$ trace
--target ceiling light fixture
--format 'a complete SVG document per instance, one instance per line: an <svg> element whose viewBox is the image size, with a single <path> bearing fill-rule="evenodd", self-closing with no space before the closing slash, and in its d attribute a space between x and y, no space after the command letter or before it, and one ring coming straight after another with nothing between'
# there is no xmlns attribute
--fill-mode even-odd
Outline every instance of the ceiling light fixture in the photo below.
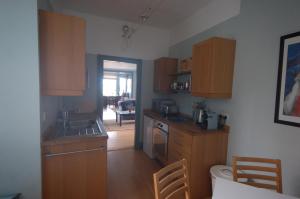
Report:
<svg viewBox="0 0 300 199"><path fill-rule="evenodd" d="M146 7L142 13L138 16L139 20L137 27L133 27L126 24L122 26L122 37L124 41L124 49L126 49L129 47L130 41L129 41L136 32L142 28L142 26L146 24L149 19L161 6L164 1L167 1L165 0L159 0L159 2L154 6L150 6Z"/></svg>

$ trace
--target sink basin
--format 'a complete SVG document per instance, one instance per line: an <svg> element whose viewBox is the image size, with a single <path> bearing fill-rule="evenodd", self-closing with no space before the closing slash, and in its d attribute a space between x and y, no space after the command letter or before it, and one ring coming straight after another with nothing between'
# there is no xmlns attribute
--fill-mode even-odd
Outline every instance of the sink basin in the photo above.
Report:
<svg viewBox="0 0 300 199"><path fill-rule="evenodd" d="M103 133L98 124L96 121L97 120L93 120L87 119L89 120L70 120L69 122L69 126L68 128L64 130L64 136L93 136L103 134Z"/></svg>
<svg viewBox="0 0 300 199"><path fill-rule="evenodd" d="M95 125L97 123L93 120L70 120L69 123L70 128L72 129L85 128L89 128Z"/></svg>

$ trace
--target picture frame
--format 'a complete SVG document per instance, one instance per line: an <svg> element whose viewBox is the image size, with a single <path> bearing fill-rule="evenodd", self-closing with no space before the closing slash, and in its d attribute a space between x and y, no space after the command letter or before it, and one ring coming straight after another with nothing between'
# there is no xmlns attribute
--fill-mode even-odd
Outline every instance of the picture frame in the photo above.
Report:
<svg viewBox="0 0 300 199"><path fill-rule="evenodd" d="M300 127L300 31L291 34L285 35L280 38L280 44L279 63L278 68L277 87L275 109L275 113L274 122L286 125Z"/></svg>

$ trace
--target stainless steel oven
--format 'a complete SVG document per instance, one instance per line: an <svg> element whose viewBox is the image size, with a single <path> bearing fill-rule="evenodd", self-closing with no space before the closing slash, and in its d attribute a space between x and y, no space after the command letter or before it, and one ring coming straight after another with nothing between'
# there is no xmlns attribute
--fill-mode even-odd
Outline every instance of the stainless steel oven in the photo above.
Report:
<svg viewBox="0 0 300 199"><path fill-rule="evenodd" d="M164 123L159 121L155 121L153 131L153 153L154 157L164 164L167 163L168 157L168 125Z"/></svg>

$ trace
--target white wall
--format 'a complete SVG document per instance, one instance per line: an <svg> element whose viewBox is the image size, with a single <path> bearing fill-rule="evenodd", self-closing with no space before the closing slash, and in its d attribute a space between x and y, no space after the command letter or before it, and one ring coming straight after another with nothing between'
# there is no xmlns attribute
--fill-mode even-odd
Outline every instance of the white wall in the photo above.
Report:
<svg viewBox="0 0 300 199"><path fill-rule="evenodd" d="M183 57L191 56L192 50L192 45L198 42L213 36L219 36L237 39L237 44L234 74L233 93L232 99L228 100L207 100L211 109L228 112L230 116L229 121L230 128L229 141L228 163L230 164L232 155L255 156L278 158L282 160L283 180L283 189L285 193L300 197L300 143L300 128L274 123L275 102L279 53L280 36L300 30L300 15L299 10L300 4L300 0L241 0L241 14L233 18L195 36L177 45L173 46L170 50L172 56ZM184 95L177 95L176 99L180 104L180 108L185 112L191 114L192 107L192 102L201 99Z"/></svg>
<svg viewBox="0 0 300 199"><path fill-rule="evenodd" d="M86 38L87 46L87 53L95 54L110 55L115 56L149 60L155 59L159 57L168 55L168 49L169 45L170 37L169 31L152 27L146 26L141 27L132 37L131 42L128 49L124 49L124 43L122 37L122 26L126 24L130 25L130 22L123 21L100 17L68 10L62 11L66 14L78 16L85 18L87 25L87 40Z"/></svg>
<svg viewBox="0 0 300 199"><path fill-rule="evenodd" d="M41 169L40 146L39 90L38 42L37 21L37 4L36 0L0 0L0 24L1 28L0 35L0 88L1 92L0 103L0 179L0 195L15 192L23 192L24 198L31 199L41 199Z"/></svg>
<svg viewBox="0 0 300 199"><path fill-rule="evenodd" d="M210 28L239 14L240 10L240 0L212 0L208 5L201 9L191 16L171 29L171 44L173 45Z"/></svg>

